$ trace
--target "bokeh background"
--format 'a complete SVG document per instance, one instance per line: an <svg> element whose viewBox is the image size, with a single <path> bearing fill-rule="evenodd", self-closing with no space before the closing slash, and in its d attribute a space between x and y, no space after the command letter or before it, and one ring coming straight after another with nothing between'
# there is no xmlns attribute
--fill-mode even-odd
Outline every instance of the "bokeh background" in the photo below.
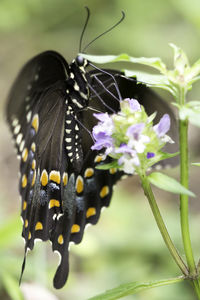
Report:
<svg viewBox="0 0 200 300"><path fill-rule="evenodd" d="M18 291L18 281L23 259L24 244L21 238L20 205L18 191L18 168L19 164L15 156L9 132L5 122L4 106L9 89L21 66L31 57L45 50L51 49L59 52L69 61L77 55L80 36L86 16L84 5L90 6L91 14L90 22L84 37L85 44L120 19L122 9L126 13L126 18L122 24L111 32L95 42L87 51L88 54L117 54L126 52L133 56L159 56L166 62L168 66L172 67L172 52L167 43L172 42L184 49L192 63L200 57L200 0L170 0L166 1L156 0L90 0L86 1L62 0L0 0L0 7L0 170L0 299L5 300L12 299L16 300L22 299ZM64 289L57 291L52 288L52 280L58 261L57 256L51 253L51 246L47 243L37 243L33 253L29 253L23 280L22 289L26 300L86 299L122 283L133 281L146 281L179 276L179 270L172 260L161 238L146 199L141 190L139 182L135 176L120 182L117 186L110 207L104 211L98 224L86 231L83 241L80 245L71 247L70 256L70 277ZM170 233L181 254L183 253L180 234L178 197L155 190L158 202ZM189 300L196 299L189 284L179 284L155 289L133 296L126 299L179 300ZM200 213L199 197L190 200L190 214L192 241L195 251L196 261L200 255L200 238L199 233ZM198 161L200 143L198 130L190 128L191 161ZM199 190L199 171L196 166L191 171L191 188L198 196ZM189 95L192 100L199 100L200 87L197 83ZM178 168L166 172L178 179ZM169 98L169 94L164 94L165 99Z"/></svg>

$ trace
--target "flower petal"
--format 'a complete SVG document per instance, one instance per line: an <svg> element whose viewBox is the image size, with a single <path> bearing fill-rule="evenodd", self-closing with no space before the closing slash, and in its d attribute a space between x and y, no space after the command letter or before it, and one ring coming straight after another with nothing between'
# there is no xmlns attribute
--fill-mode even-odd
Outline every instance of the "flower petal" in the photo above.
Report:
<svg viewBox="0 0 200 300"><path fill-rule="evenodd" d="M168 114L164 114L162 118L160 119L159 123L154 126L154 130L158 136L159 137L161 137L165 135L167 133L170 128L170 118Z"/></svg>

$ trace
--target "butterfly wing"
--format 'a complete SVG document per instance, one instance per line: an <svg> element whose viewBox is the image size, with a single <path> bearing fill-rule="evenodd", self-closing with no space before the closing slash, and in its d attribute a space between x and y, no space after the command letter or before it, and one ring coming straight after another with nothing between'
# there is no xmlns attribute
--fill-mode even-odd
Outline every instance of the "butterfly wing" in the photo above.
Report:
<svg viewBox="0 0 200 300"><path fill-rule="evenodd" d="M23 147L25 140L24 140L28 126L27 126L31 119L32 111L36 106L36 105L39 100L42 93L58 81L66 79L66 70L68 67L66 62L62 56L57 53L53 51L48 51L38 55L29 61L22 69L13 85L8 98L8 103L6 108L7 120L10 126L13 136L17 150L18 155L22 154Z"/></svg>
<svg viewBox="0 0 200 300"><path fill-rule="evenodd" d="M115 170L106 171L96 170L94 166L104 159L99 153L91 151L92 139L82 128L82 146L84 154L79 173L76 172L70 164L66 155L64 144L64 136L66 88L66 75L68 67L64 59L57 53L49 51L37 56L27 63L20 73L15 82L8 97L7 118L11 128L20 160L20 171L21 175L19 188L22 199L21 215L23 220L23 230L22 235L25 240L25 255L28 249L33 249L35 240L40 239L44 241L49 239L52 243L52 248L61 255L61 260L54 279L54 286L59 289L65 284L68 274L68 249L70 241L78 243L82 240L84 229L87 223L96 224L99 218L101 207L109 205L113 185L120 176ZM88 115L83 112L80 116L81 119L89 118L87 126L90 130L96 121L92 114ZM25 265L24 261L22 273Z"/></svg>

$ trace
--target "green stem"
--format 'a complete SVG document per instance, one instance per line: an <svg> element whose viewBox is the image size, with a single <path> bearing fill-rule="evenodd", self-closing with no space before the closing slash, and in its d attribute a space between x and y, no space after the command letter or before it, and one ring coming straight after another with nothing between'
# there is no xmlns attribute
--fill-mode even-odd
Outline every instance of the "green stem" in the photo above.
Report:
<svg viewBox="0 0 200 300"><path fill-rule="evenodd" d="M198 280L197 279L193 281L193 285L196 293L198 297L199 300L200 298L200 289Z"/></svg>
<svg viewBox="0 0 200 300"><path fill-rule="evenodd" d="M190 275L195 277L197 273L191 243L189 227L188 208L188 196L184 194L180 194L180 212L181 224L182 238L186 257ZM188 185L189 180L188 171L189 168L188 163L188 121L186 120L179 120L179 133L180 155L180 179L181 183L184 187L188 188L189 183ZM180 93L180 104L184 104L185 100L185 92L183 88Z"/></svg>
<svg viewBox="0 0 200 300"><path fill-rule="evenodd" d="M158 207L153 193L148 179L146 175L142 174L144 175L140 175L140 177L144 191L145 194L148 200L154 216L161 234L167 247L169 250L176 263L179 267L184 275L188 277L188 271L186 266L179 254L170 237Z"/></svg>

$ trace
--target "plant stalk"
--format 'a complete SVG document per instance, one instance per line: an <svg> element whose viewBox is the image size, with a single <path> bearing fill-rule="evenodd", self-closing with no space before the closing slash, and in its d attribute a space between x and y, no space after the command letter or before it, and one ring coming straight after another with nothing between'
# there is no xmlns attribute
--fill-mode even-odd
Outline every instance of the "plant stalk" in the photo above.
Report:
<svg viewBox="0 0 200 300"><path fill-rule="evenodd" d="M153 193L148 179L146 175L140 175L140 177L142 184L144 192L148 200L155 219L161 234L165 243L176 263L179 267L184 275L188 277L188 272L187 267L178 252L170 237L162 217L157 204Z"/></svg>
<svg viewBox="0 0 200 300"><path fill-rule="evenodd" d="M190 236L189 226L188 207L188 195L182 194L180 194L180 211L181 227L183 244L190 276L195 277L197 274L193 253ZM188 161L188 120L179 120L179 133L180 155L180 180L182 185L188 189L189 183L189 176L188 172L189 168ZM185 102L185 91L183 87L180 92L180 99L179 103L183 105Z"/></svg>

